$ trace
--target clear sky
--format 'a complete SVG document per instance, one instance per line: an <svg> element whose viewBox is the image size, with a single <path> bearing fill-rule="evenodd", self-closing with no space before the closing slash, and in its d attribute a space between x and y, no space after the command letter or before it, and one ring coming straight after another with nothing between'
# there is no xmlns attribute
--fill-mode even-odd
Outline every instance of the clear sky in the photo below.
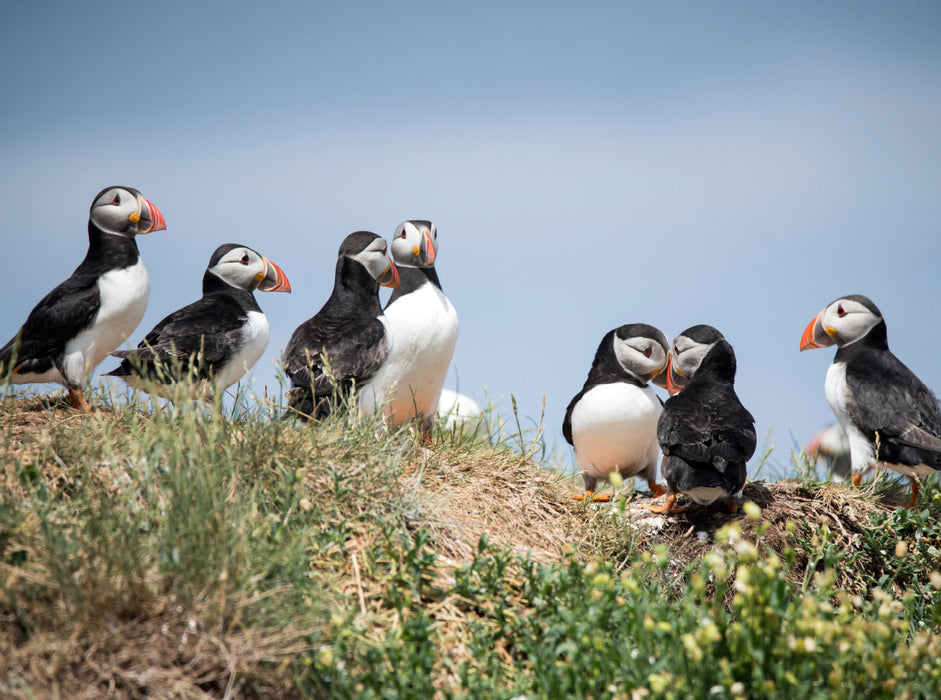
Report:
<svg viewBox="0 0 941 700"><path fill-rule="evenodd" d="M888 319L890 346L931 388L941 391L941 275L941 4L920 2L607 2L77 3L4 2L0 11L0 231L6 262L0 281L0 343L12 336L36 302L74 269L85 253L87 212L94 194L111 183L137 187L163 211L169 228L138 241L153 283L150 304L132 345L167 313L199 297L202 273L214 248L225 241L248 244L283 267L295 289L292 295L256 295L272 326L268 352L253 370L256 392L276 390L274 364L294 328L319 309L331 291L337 246L348 232L364 228L388 237L404 218L430 218L439 227L439 278L461 317L461 333L447 385L484 400L484 389L507 410L512 391L524 418L537 420L545 392L547 437L570 459L560 428L567 402L580 389L601 336L622 323L648 321L672 337L693 324L710 323L724 332L739 356L738 393L757 419L760 442L777 446L771 462L786 470L789 450L833 419L822 391L832 351L797 352L802 329L825 304L844 293L866 293Z"/></svg>

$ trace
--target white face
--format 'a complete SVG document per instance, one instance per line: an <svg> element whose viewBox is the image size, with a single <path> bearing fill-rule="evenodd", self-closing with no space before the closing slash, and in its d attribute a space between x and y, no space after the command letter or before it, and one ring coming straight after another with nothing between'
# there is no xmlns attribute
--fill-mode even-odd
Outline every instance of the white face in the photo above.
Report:
<svg viewBox="0 0 941 700"><path fill-rule="evenodd" d="M233 286L242 289L253 291L265 277L268 271L268 265L265 259L252 249L245 247L238 247L227 252L209 271Z"/></svg>
<svg viewBox="0 0 941 700"><path fill-rule="evenodd" d="M849 299L840 299L833 302L825 308L820 317L820 323L825 332L840 346L847 345L860 339L882 320L881 318L864 305L857 301Z"/></svg>
<svg viewBox="0 0 941 700"><path fill-rule="evenodd" d="M351 258L355 260L365 267L372 277L377 280L381 280L388 273L392 263L387 253L388 246L385 240L381 238L376 238L362 251Z"/></svg>
<svg viewBox="0 0 941 700"><path fill-rule="evenodd" d="M682 335L675 338L673 349L673 360L672 367L673 371L688 380L695 374L704 358L716 343L704 344L697 343Z"/></svg>
<svg viewBox="0 0 941 700"><path fill-rule="evenodd" d="M615 355L622 368L641 379L648 379L660 373L666 368L668 358L667 353L663 346L655 340L640 336L621 339L616 333L613 338Z"/></svg>
<svg viewBox="0 0 941 700"><path fill-rule="evenodd" d="M409 266L426 267L432 266L437 256L438 248L435 223L406 221L397 227L392 244L392 255L397 264Z"/></svg>
<svg viewBox="0 0 941 700"><path fill-rule="evenodd" d="M114 187L103 192L93 204L90 213L90 220L104 232L124 236L132 236L138 233L142 210L143 198L121 187Z"/></svg>

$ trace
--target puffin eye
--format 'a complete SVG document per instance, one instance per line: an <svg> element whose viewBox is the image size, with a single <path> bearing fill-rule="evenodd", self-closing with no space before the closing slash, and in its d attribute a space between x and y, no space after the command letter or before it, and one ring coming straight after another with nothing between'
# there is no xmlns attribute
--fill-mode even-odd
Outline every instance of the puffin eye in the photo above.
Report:
<svg viewBox="0 0 941 700"><path fill-rule="evenodd" d="M837 309L837 313L838 317L844 317L847 313L842 304L840 305L839 305Z"/></svg>
<svg viewBox="0 0 941 700"><path fill-rule="evenodd" d="M121 199L120 195L116 193L113 198L111 202L114 205L120 205L121 201Z"/></svg>
<svg viewBox="0 0 941 700"><path fill-rule="evenodd" d="M245 253L239 261L243 264L248 264L250 260L249 254Z"/></svg>
<svg viewBox="0 0 941 700"><path fill-rule="evenodd" d="M652 354L652 350L650 346L647 346L643 351L644 356L649 358Z"/></svg>

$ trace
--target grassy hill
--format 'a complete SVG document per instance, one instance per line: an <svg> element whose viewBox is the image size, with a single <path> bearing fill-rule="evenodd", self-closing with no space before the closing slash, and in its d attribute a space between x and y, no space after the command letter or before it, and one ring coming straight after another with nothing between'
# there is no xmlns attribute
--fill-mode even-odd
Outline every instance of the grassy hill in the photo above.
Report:
<svg viewBox="0 0 941 700"><path fill-rule="evenodd" d="M120 405L99 394L92 415L79 414L58 400L5 398L0 406L0 697L367 697L549 697L634 698L687 697L937 697L941 682L941 491L928 483L916 510L893 509L891 485L854 490L807 480L748 484L745 496L754 504L735 516L700 506L667 518L641 510L642 493L601 505L572 503L581 483L541 464L539 434L502 440L439 432L427 447L408 428L381 434L344 416L306 427L272 418L278 410L261 402L232 410L203 406L154 412L148 405Z"/></svg>

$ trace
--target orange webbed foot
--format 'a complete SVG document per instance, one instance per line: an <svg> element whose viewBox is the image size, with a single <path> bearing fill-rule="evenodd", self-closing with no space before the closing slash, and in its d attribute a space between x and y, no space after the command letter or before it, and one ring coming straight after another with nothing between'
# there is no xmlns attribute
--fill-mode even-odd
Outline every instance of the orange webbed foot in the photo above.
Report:
<svg viewBox="0 0 941 700"><path fill-rule="evenodd" d="M685 512L686 508L684 507L678 507L675 505L677 496L675 493L669 493L665 504L661 506L646 504L642 504L642 508L654 513L663 514L680 513Z"/></svg>
<svg viewBox="0 0 941 700"><path fill-rule="evenodd" d="M69 388L68 391L71 402L74 409L84 412L90 412L91 410L90 406L84 396L82 389L75 389Z"/></svg>
<svg viewBox="0 0 941 700"><path fill-rule="evenodd" d="M648 482L648 487L651 491L653 493L653 497L658 498L664 496L666 493L666 488L662 485L654 481L650 481L652 482Z"/></svg>
<svg viewBox="0 0 941 700"><path fill-rule="evenodd" d="M586 494L573 496L573 500L580 502L584 500L595 502L607 502L611 500L611 496L606 494L599 495L595 495L593 490L586 490Z"/></svg>

